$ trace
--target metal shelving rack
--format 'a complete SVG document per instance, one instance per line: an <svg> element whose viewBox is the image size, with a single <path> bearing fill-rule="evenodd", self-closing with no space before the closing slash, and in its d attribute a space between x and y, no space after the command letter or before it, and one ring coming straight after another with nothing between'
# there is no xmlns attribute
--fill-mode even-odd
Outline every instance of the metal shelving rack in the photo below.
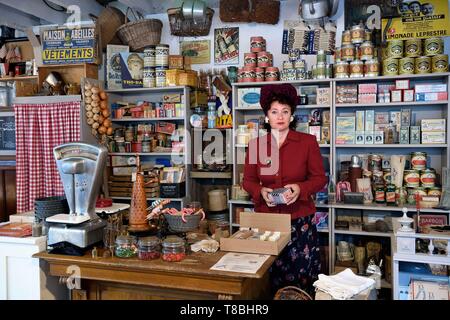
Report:
<svg viewBox="0 0 450 320"><path fill-rule="evenodd" d="M180 117L130 118L112 119L113 125L122 125L126 123L139 123L146 122L169 121L184 125L184 152L171 152L129 153L117 152L109 153L110 156L128 156L139 155L146 159L154 157L175 157L176 160L184 163L186 170L186 196L182 198L171 198L170 200L178 204L182 207L189 201L189 197L191 193L191 179L190 175L191 169L191 159L190 118L191 114L190 101L190 87L184 86L174 86L170 87L144 88L121 89L113 90L106 90L109 96L110 102L120 101L135 102L139 100L156 101L163 101L163 96L168 93L182 93L182 103L184 106L184 115ZM116 200L130 200L130 197L111 197ZM148 201L154 201L161 198L147 198Z"/></svg>

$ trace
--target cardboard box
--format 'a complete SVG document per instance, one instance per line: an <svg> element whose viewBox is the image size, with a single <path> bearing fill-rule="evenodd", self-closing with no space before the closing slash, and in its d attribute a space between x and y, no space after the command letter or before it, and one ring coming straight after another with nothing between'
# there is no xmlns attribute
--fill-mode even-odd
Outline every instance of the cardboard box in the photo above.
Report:
<svg viewBox="0 0 450 320"><path fill-rule="evenodd" d="M316 93L317 91L317 104L320 105L329 105L330 103L330 88L317 88Z"/></svg>
<svg viewBox="0 0 450 320"><path fill-rule="evenodd" d="M314 135L316 138L317 142L320 142L321 138L321 126L309 126L309 134Z"/></svg>
<svg viewBox="0 0 450 320"><path fill-rule="evenodd" d="M421 130L424 131L445 131L446 129L446 120L444 119L422 119L421 122Z"/></svg>
<svg viewBox="0 0 450 320"><path fill-rule="evenodd" d="M391 92L391 102L401 102L402 100L402 91L400 90L394 90L392 91Z"/></svg>
<svg viewBox="0 0 450 320"><path fill-rule="evenodd" d="M410 292L411 300L450 300L449 289L449 285L448 281L446 282L430 281L426 281L411 279L410 288Z"/></svg>
<svg viewBox="0 0 450 320"><path fill-rule="evenodd" d="M355 144L355 132L337 132L336 135L336 144Z"/></svg>
<svg viewBox="0 0 450 320"><path fill-rule="evenodd" d="M421 134L420 126L411 126L410 129L410 144L420 144L421 139L420 139L421 137L420 132Z"/></svg>
<svg viewBox="0 0 450 320"><path fill-rule="evenodd" d="M447 100L448 96L448 94L447 92L443 92L423 93L417 93L416 91L415 96L415 100L418 101L442 101Z"/></svg>
<svg viewBox="0 0 450 320"><path fill-rule="evenodd" d="M165 93L163 97L163 102L166 103L181 103L182 95L183 94L177 93Z"/></svg>
<svg viewBox="0 0 450 320"><path fill-rule="evenodd" d="M175 130L176 129L176 125L177 124L168 122L162 121L158 121L155 126L155 131L158 133L172 134Z"/></svg>
<svg viewBox="0 0 450 320"><path fill-rule="evenodd" d="M363 110L359 110L357 111L356 112L356 131L364 131L365 129L365 111Z"/></svg>
<svg viewBox="0 0 450 320"><path fill-rule="evenodd" d="M445 84L416 84L415 87L415 92L418 93L432 93L443 92L447 92L447 85Z"/></svg>
<svg viewBox="0 0 450 320"><path fill-rule="evenodd" d="M403 79L401 80L396 80L395 82L395 86L397 90L409 89L410 84L410 80L408 79Z"/></svg>
<svg viewBox="0 0 450 320"><path fill-rule="evenodd" d="M240 212L240 226L250 228L258 228L259 232L270 231L278 231L281 233L280 238L276 241L264 241L260 240L238 239L234 238L235 234L228 238L220 238L220 250L225 251L229 251L250 253L263 254L278 255L291 239L291 215L289 214L252 213L244 212Z"/></svg>
<svg viewBox="0 0 450 320"><path fill-rule="evenodd" d="M389 112L375 112L375 124L389 124Z"/></svg>
<svg viewBox="0 0 450 320"><path fill-rule="evenodd" d="M365 144L374 144L374 132L372 131L366 131L365 134Z"/></svg>
<svg viewBox="0 0 450 320"><path fill-rule="evenodd" d="M365 135L364 131L356 131L355 136L355 144L364 144L365 142Z"/></svg>
<svg viewBox="0 0 450 320"><path fill-rule="evenodd" d="M195 108L198 106L207 106L208 102L208 96L206 92L204 91L196 90L194 90L190 92L190 104L191 108Z"/></svg>
<svg viewBox="0 0 450 320"><path fill-rule="evenodd" d="M338 116L336 120L336 131L343 132L354 132L355 130L355 117L339 116Z"/></svg>
<svg viewBox="0 0 450 320"><path fill-rule="evenodd" d="M400 130L399 143L402 144L408 144L410 143L410 139L409 135L410 131L410 127L401 127Z"/></svg>
<svg viewBox="0 0 450 320"><path fill-rule="evenodd" d="M261 88L239 88L238 91L238 102L237 104L238 108L247 108L260 107L260 96Z"/></svg>
<svg viewBox="0 0 450 320"><path fill-rule="evenodd" d="M413 102L414 100L414 89L409 89L407 90L403 90L403 101L406 102Z"/></svg>
<svg viewBox="0 0 450 320"><path fill-rule="evenodd" d="M411 109L407 109L403 108L401 110L401 127L409 127L411 124Z"/></svg>
<svg viewBox="0 0 450 320"><path fill-rule="evenodd" d="M422 140L421 138L422 144L445 144L446 142L446 131L438 132L432 131L434 132L422 132Z"/></svg>
<svg viewBox="0 0 450 320"><path fill-rule="evenodd" d="M375 111L373 110L366 110L365 117L365 131L374 131L375 115Z"/></svg>
<svg viewBox="0 0 450 320"><path fill-rule="evenodd" d="M375 131L374 136L374 144L384 144L384 131Z"/></svg>

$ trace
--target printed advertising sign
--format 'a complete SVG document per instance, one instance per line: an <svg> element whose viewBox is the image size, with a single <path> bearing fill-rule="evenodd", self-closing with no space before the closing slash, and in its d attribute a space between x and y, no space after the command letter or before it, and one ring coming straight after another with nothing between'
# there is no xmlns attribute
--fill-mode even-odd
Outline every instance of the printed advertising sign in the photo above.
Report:
<svg viewBox="0 0 450 320"><path fill-rule="evenodd" d="M450 35L450 22L448 16L448 2L441 0L425 0L419 1L416 0L412 1L403 1L398 4L398 13L400 17L394 18L392 20L386 19L382 19L382 25L385 32L387 41L391 40L402 39L426 38L437 37L444 37Z"/></svg>
<svg viewBox="0 0 450 320"><path fill-rule="evenodd" d="M88 63L96 63L96 46L95 27L87 27L89 28L66 29L46 30L41 33L42 49L42 54L43 64L65 64Z"/></svg>

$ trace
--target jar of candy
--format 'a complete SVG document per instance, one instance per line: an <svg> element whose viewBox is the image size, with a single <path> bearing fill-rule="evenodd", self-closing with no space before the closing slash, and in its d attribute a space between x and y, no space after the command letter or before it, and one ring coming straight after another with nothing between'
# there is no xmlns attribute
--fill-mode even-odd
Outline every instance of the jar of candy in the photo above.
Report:
<svg viewBox="0 0 450 320"><path fill-rule="evenodd" d="M115 254L117 257L124 258L130 258L136 256L137 252L136 242L136 238L132 236L124 235L116 237L115 248Z"/></svg>
<svg viewBox="0 0 450 320"><path fill-rule="evenodd" d="M163 241L162 246L162 259L165 261L173 262L177 262L182 261L185 257L186 256L185 251L185 241L181 238L177 236L170 236L172 237L168 237Z"/></svg>
<svg viewBox="0 0 450 320"><path fill-rule="evenodd" d="M152 237L148 237L140 238L139 242L138 243L138 258L142 260L151 260L156 259L160 257L161 247L160 241L157 237L153 236Z"/></svg>

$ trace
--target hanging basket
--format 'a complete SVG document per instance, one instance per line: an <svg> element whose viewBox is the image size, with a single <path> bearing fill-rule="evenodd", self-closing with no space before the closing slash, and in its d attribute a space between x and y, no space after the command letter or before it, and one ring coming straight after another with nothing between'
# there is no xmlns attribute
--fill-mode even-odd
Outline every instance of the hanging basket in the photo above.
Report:
<svg viewBox="0 0 450 320"><path fill-rule="evenodd" d="M134 12L131 8L128 8L125 17L125 24L117 29L117 34L121 41L129 46L130 46L130 51L137 52L142 52L144 49L146 47L159 44L161 39L162 23L159 19L145 19L140 13L138 20ZM128 14L130 10L137 20L133 22L128 22Z"/></svg>
<svg viewBox="0 0 450 320"><path fill-rule="evenodd" d="M96 32L100 35L100 39L101 43L100 46L101 50L105 50L108 44L123 44L116 34L117 29L122 25L125 15L119 9L112 7L106 7L100 14L96 21Z"/></svg>
<svg viewBox="0 0 450 320"><path fill-rule="evenodd" d="M203 20L185 19L182 13L182 8L172 8L167 10L169 22L170 24L171 34L177 36L206 36L209 34L212 22L212 18L214 14L214 10L210 8L206 8L205 16Z"/></svg>

